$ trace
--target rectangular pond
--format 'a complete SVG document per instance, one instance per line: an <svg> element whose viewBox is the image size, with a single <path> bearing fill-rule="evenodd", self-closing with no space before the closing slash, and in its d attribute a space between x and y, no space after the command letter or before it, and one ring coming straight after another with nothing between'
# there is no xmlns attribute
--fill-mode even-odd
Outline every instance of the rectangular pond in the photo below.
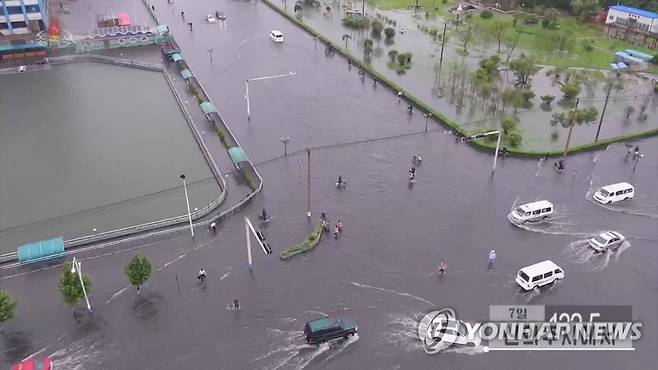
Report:
<svg viewBox="0 0 658 370"><path fill-rule="evenodd" d="M0 75L0 254L14 251L21 244L62 236L66 239L92 234L94 227L98 233L180 215L187 212L180 174L186 174L191 208L201 208L219 196L220 188L203 156L162 73L95 63L73 63L42 71L31 71L21 74Z"/></svg>

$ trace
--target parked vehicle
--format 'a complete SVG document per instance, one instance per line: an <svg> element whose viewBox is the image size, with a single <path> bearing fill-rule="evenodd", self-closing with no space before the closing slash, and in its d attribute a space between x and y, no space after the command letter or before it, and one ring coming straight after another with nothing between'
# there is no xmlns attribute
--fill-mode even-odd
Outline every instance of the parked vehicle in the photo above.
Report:
<svg viewBox="0 0 658 370"><path fill-rule="evenodd" d="M272 41L277 42L282 42L284 41L284 37L283 33L277 30L272 30L269 35Z"/></svg>
<svg viewBox="0 0 658 370"><path fill-rule="evenodd" d="M516 281L524 290L529 290L549 284L564 278L565 276L563 269L550 260L546 260L520 269L516 277Z"/></svg>
<svg viewBox="0 0 658 370"><path fill-rule="evenodd" d="M347 338L352 336L358 332L358 328L355 321L353 319L346 317L341 317L337 318L326 318L310 321L304 326L304 334L306 342L310 344L318 344L339 338Z"/></svg>
<svg viewBox="0 0 658 370"><path fill-rule="evenodd" d="M634 187L630 184L626 182L617 183L609 185L602 187L594 194L593 199L600 203L605 204L614 203L625 200L634 198Z"/></svg>
<svg viewBox="0 0 658 370"><path fill-rule="evenodd" d="M553 212L553 204L545 200L534 202L521 205L517 207L512 211L510 213L511 218L516 222L523 223L529 221L534 221L547 218L551 216Z"/></svg>
<svg viewBox="0 0 658 370"><path fill-rule="evenodd" d="M589 240L589 245L595 250L599 252L603 252L607 249L617 247L624 241L625 241L625 237L621 233L614 231L605 231L594 237Z"/></svg>

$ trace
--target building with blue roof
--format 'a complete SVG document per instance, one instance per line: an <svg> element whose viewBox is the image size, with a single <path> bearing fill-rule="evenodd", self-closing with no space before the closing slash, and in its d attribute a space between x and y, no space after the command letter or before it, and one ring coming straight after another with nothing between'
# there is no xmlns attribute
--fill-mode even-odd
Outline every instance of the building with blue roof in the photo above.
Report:
<svg viewBox="0 0 658 370"><path fill-rule="evenodd" d="M619 23L631 26L639 31L642 31L650 33L658 33L658 13L622 5L618 5L614 6L610 6L606 20L606 24Z"/></svg>

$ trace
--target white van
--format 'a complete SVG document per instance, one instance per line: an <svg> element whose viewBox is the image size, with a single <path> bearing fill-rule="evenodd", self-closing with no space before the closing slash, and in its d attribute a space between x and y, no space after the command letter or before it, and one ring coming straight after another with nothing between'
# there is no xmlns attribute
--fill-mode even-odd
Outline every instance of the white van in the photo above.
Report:
<svg viewBox="0 0 658 370"><path fill-rule="evenodd" d="M516 277L516 281L524 290L531 290L536 287L540 287L554 282L565 277L564 270L550 260L546 260L520 269Z"/></svg>
<svg viewBox="0 0 658 370"><path fill-rule="evenodd" d="M520 205L510 212L510 216L514 221L522 223L528 221L533 221L547 218L551 216L553 212L553 204L545 200Z"/></svg>
<svg viewBox="0 0 658 370"><path fill-rule="evenodd" d="M593 198L598 202L604 204L612 203L634 198L634 187L630 184L626 182L619 183L613 184L602 187L594 194Z"/></svg>

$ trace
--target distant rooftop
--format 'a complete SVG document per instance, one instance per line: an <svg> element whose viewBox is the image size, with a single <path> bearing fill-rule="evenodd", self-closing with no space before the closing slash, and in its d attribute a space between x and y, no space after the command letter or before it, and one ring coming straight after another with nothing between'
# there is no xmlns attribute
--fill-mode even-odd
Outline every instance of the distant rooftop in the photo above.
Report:
<svg viewBox="0 0 658 370"><path fill-rule="evenodd" d="M618 5L616 6L610 6L609 8L611 9L636 15L650 18L654 19L658 19L658 13L653 12L641 9L630 7L622 5Z"/></svg>

